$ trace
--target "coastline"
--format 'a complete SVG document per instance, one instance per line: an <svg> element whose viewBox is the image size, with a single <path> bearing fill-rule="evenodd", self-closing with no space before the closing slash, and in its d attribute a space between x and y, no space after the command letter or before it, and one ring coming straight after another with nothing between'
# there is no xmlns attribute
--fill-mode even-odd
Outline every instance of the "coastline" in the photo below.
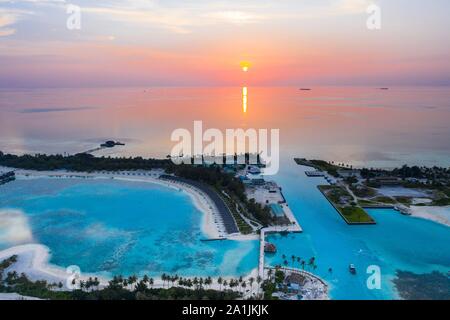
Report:
<svg viewBox="0 0 450 320"><path fill-rule="evenodd" d="M74 290L67 285L71 283L71 273L67 272L65 268L49 263L51 256L50 250L47 246L40 244L26 244L13 247L0 251L0 262L17 254L17 261L13 265L6 269L6 272L15 271L19 274L24 273L30 279L34 281L44 280L48 283L63 283L63 288L54 290ZM81 273L77 280L87 281L90 277L99 279L99 289L107 287L108 283L111 278L94 273L87 274ZM151 288L167 288L169 285L159 278L154 278L154 283ZM212 277L213 283L207 287L216 290L220 290L221 286L217 282L218 277ZM245 277L252 277L256 278L258 273L257 268L253 268ZM21 299L21 295L11 295L6 297L11 300L17 299ZM251 298L250 290L243 292L245 298ZM236 277L221 277L228 281ZM231 289L231 290L240 292L238 289ZM0 300L2 300L1 292L0 294ZM193 278L193 276L186 278Z"/></svg>
<svg viewBox="0 0 450 320"><path fill-rule="evenodd" d="M14 255L17 255L17 262L5 270L8 272L13 270L20 274L21 273L25 273L29 279L36 281L39 280L44 280L50 283L54 283L63 282L63 288L68 289L66 282L69 275L64 268L49 263L50 257L50 250L47 246L40 244L27 244L16 246L0 251L0 262ZM79 279L87 278L90 276L84 276Z"/></svg>
<svg viewBox="0 0 450 320"><path fill-rule="evenodd" d="M223 232L219 230L219 226L215 222L217 215L214 210L214 205L207 195L194 187L159 179L160 171L150 171L149 175L135 175L135 172L123 172L123 174L111 173L95 173L79 172L57 171L44 171L22 170L15 170L18 179L48 178L75 179L112 179L120 181L138 182L149 183L183 192L189 196L196 209L202 213L202 218L201 229L205 236L211 239L221 238L227 236Z"/></svg>
<svg viewBox="0 0 450 320"><path fill-rule="evenodd" d="M428 220L450 227L450 219L448 219L440 214L441 212L446 211L450 213L450 206L441 207L431 206L410 206L410 212L409 212L411 216Z"/></svg>
<svg viewBox="0 0 450 320"><path fill-rule="evenodd" d="M75 179L112 180L149 183L176 190L178 192L185 192L190 198L194 205L202 214L202 220L201 227L202 231L208 238L213 239L225 238L228 240L239 241L258 240L261 235L255 234L244 235L242 234L232 234L228 235L223 229L221 230L217 222L220 218L211 199L200 190L192 186L184 184L160 179L161 172L157 170L144 172L96 173L91 173L60 171L49 171L17 170L16 173L18 180L37 179L43 178L52 179ZM65 268L54 264L50 263L51 255L51 251L46 245L37 244L26 244L16 246L0 251L0 261L8 258L14 255L18 255L18 261L7 270L25 274L33 281L40 280L44 280L50 283L57 283L62 282L63 285L62 290L71 290L66 282L70 275ZM105 288L111 278L106 275L98 273L92 273L90 274L83 274L77 279L86 281L89 277L98 278L100 283L99 288ZM252 277L256 279L260 274L259 265L243 276L245 278ZM154 283L153 288L162 288L167 287L161 279L154 279ZM214 283L209 288L218 290L222 289L217 282L217 277L213 277ZM252 292L243 292L245 298L252 298ZM239 275L221 277L224 279L233 279ZM240 290L233 289L235 292Z"/></svg>
<svg viewBox="0 0 450 320"><path fill-rule="evenodd" d="M159 179L160 172L152 172L145 176L130 172L125 172L121 174L97 173L88 173L61 171L49 171L17 170L16 175L19 180L46 178L49 179L83 179L104 180L111 179L121 181L138 182L149 183L176 190L178 192L184 192L189 196L196 209L200 211L202 215L201 229L205 236L211 239L224 238L235 241L240 241L253 240L257 239L257 235L242 235L234 234L228 238L226 233L219 230L219 226L215 223L216 213L214 209L214 205L207 195L201 191L191 186L186 185ZM0 261L15 255L19 256L17 262L6 270L20 273L25 273L32 281L44 280L50 283L63 283L63 289L70 290L67 286L66 282L70 274L67 273L65 268L50 263L51 251L48 247L42 244L32 243L14 246L0 251ZM100 274L93 273L91 274L82 274L78 280L86 280L90 277L97 277L100 283L99 288L106 287L110 279ZM154 279L154 283L153 288L162 288L167 287L161 279ZM257 266L244 277L257 277L258 271ZM220 286L215 282L210 288L219 290ZM21 299L19 295L16 297L10 295L10 299ZM225 279L231 279L234 277L230 276L221 278ZM250 297L246 292L246 297Z"/></svg>

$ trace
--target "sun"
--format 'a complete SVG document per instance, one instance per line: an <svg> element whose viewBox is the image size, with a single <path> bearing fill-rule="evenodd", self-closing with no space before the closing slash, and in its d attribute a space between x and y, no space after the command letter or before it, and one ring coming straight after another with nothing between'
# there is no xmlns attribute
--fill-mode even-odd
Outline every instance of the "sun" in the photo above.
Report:
<svg viewBox="0 0 450 320"><path fill-rule="evenodd" d="M248 72L250 67L250 63L246 61L244 61L240 63L240 65L242 69L243 72Z"/></svg>

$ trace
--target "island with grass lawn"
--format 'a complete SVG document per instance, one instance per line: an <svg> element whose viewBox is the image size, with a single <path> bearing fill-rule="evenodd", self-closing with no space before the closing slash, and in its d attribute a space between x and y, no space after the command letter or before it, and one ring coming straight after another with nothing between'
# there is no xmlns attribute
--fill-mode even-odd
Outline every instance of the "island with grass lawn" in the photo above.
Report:
<svg viewBox="0 0 450 320"><path fill-rule="evenodd" d="M364 209L371 208L392 208L406 215L411 215L435 221L450 226L449 214L450 210L450 168L437 167L411 166L405 165L401 167L392 169L360 168L355 168L351 165L320 160L309 160L301 158L294 158L295 162L299 165L310 167L315 170L305 172L308 177L324 177L329 185L319 185L318 188L336 209L348 224L371 224L375 222Z"/></svg>

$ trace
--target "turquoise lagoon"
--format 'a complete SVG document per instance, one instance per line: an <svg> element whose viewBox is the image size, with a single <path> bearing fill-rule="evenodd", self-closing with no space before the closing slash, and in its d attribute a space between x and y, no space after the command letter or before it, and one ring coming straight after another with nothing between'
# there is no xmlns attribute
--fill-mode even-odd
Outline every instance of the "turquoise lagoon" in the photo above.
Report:
<svg viewBox="0 0 450 320"><path fill-rule="evenodd" d="M78 265L83 272L97 273L109 276L116 274L128 275L133 274L148 274L156 277L164 273L188 276L246 275L257 266L258 252L258 241L233 241L201 242L206 237L201 230L202 213L195 208L189 196L182 192L148 183L107 180L65 179L43 179L19 180L0 187L0 210L13 209L24 215L32 232L33 242L44 244L50 248L52 254L50 263L61 266ZM11 247L12 243L0 243L0 249Z"/></svg>
<svg viewBox="0 0 450 320"><path fill-rule="evenodd" d="M292 265L291 255L295 255L307 260L314 255L316 259L317 268L314 272L326 280L331 285L331 297L337 299L384 299L399 298L392 281L397 270L410 271L416 273L426 273L436 270L447 274L450 270L450 228L427 220L402 215L394 210L377 209L368 211L377 221L377 225L359 226L348 226L317 189L317 184L327 184L323 178L307 178L304 172L307 168L298 166L291 160L283 163L281 171L274 179L283 187L284 195L303 229L301 234L277 235L269 236L267 240L277 245L278 252L274 255L266 256L266 264L272 265L283 264L282 254L286 256L290 266ZM368 290L366 283L369 274L365 272L370 265L380 266L381 272L381 289ZM351 275L348 270L349 263L356 264L357 275ZM299 267L296 261L294 267ZM332 272L327 271L331 266Z"/></svg>
<svg viewBox="0 0 450 320"><path fill-rule="evenodd" d="M258 241L236 241L202 242L205 237L201 230L201 213L193 205L188 195L181 192L148 183L110 180L64 179L42 179L20 180L0 187L0 210L14 209L26 217L35 242L47 245L52 251L51 263L61 266L78 265L82 271L110 276L114 274L148 274L156 277L165 272L186 276L232 276L245 275L258 266ZM404 216L392 210L370 210L370 214L377 220L377 226L348 226L336 212L315 186L326 182L321 178L309 178L303 173L307 169L285 159L279 174L273 178L283 187L284 195L305 232L298 234L268 236L268 240L276 244L278 251L275 255L266 255L266 265L284 264L281 255L285 254L290 266L292 254L306 260L314 255L318 269L312 271L330 283L332 299L390 299L399 297L392 282L397 270L427 273L436 270L446 273L450 271L450 228L427 220ZM380 266L382 277L382 290L368 290L366 283L368 276L366 270L369 265ZM356 264L357 275L352 275L347 271L350 263ZM0 250L13 244L0 242Z"/></svg>

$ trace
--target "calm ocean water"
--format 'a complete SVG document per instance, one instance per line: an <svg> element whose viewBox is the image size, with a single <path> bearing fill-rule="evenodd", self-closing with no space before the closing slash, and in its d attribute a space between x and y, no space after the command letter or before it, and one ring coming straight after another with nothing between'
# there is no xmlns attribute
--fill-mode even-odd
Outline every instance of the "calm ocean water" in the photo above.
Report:
<svg viewBox="0 0 450 320"><path fill-rule="evenodd" d="M177 128L192 128L194 120L203 120L204 128L280 128L281 156L285 158L296 156L327 159L359 165L392 167L404 163L448 166L450 162L450 91L448 87L398 87L387 90L379 90L375 88L355 87L314 88L310 91L301 91L296 88L248 88L247 112L243 113L242 88L231 88L145 88L39 89L11 91L0 91L0 150L17 153L34 152L61 153L65 152L72 153L88 150L107 139L116 139L125 142L126 146L100 152L96 154L121 155L164 156L169 153L173 144L170 140L170 133Z"/></svg>
<svg viewBox="0 0 450 320"><path fill-rule="evenodd" d="M446 272L450 270L449 228L435 223L384 210L370 212L379 223L375 226L347 226L316 188L318 180L306 178L301 167L294 164L292 157L321 158L360 166L393 167L404 163L450 166L450 90L446 88L392 88L387 91L370 88L340 88L315 88L311 91L300 91L296 88L248 88L247 112L243 112L242 88L139 88L0 91L0 150L15 153L37 152L58 153L73 153L91 149L108 138L125 142L126 146L100 151L97 155L117 155L165 156L171 150L170 133L177 128L192 128L193 120L203 120L205 128L280 128L282 170L274 178L282 187L290 206L304 230L303 234L271 237L279 252L267 258L268 265L282 263L281 254L317 258L317 272L332 285L332 298L382 299L398 297L391 281L397 269L423 273L435 270ZM257 242L201 243L200 215L185 196L139 184L119 183L44 181L15 181L3 187L0 197L0 208L16 208L29 219L34 239L50 246L53 252L52 262L62 265L77 263L87 271L98 271L114 273L165 272L206 275L229 274L240 275L257 266ZM367 290L365 269L370 265L380 266L382 273L382 290ZM349 275L348 264L353 262L359 271L356 276Z"/></svg>

